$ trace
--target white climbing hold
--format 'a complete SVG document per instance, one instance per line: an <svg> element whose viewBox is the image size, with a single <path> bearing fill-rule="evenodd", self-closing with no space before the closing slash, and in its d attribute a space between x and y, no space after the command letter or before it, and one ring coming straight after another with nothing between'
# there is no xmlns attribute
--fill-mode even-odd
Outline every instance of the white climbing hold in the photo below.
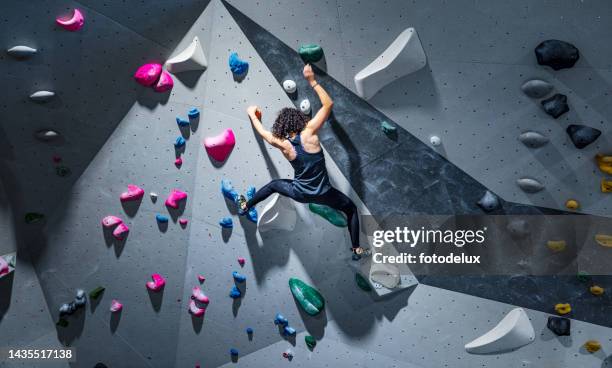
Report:
<svg viewBox="0 0 612 368"><path fill-rule="evenodd" d="M272 230L279 230L290 231L294 230L296 224L297 216L295 209L291 200L276 193L275 193L270 201L266 205L260 215L258 221L258 228L260 232L266 232Z"/></svg>
<svg viewBox="0 0 612 368"><path fill-rule="evenodd" d="M35 133L35 136L38 140L46 142L52 141L57 139L61 136L58 132L52 130L48 130L44 129L45 130L40 130Z"/></svg>
<svg viewBox="0 0 612 368"><path fill-rule="evenodd" d="M521 134L520 134L518 139L524 144L528 147L533 148L537 148L546 145L549 141L549 139L540 133L533 131L527 131Z"/></svg>
<svg viewBox="0 0 612 368"><path fill-rule="evenodd" d="M498 353L508 351L519 348L532 342L535 340L535 331L525 311L521 308L515 308L508 313L495 327L485 334L465 345L466 352L476 354L481 354Z"/></svg>
<svg viewBox="0 0 612 368"><path fill-rule="evenodd" d="M311 105L309 100L307 99L305 99L301 101L300 105L300 109L302 112L303 113L307 115L310 114L311 110Z"/></svg>
<svg viewBox="0 0 612 368"><path fill-rule="evenodd" d="M531 178L521 178L517 180L517 184L524 192L529 193L535 193L540 191L544 189L544 185L535 179Z"/></svg>
<svg viewBox="0 0 612 368"><path fill-rule="evenodd" d="M372 263L370 271L370 280L374 283L380 284L386 288L391 289L395 288L399 285L401 280L399 270L396 266L389 264L376 263Z"/></svg>
<svg viewBox="0 0 612 368"><path fill-rule="evenodd" d="M297 89L297 87L296 82L292 80L286 80L284 81L283 82L283 87L286 93L290 93L288 94L295 93Z"/></svg>
<svg viewBox="0 0 612 368"><path fill-rule="evenodd" d="M8 49L7 52L10 55L16 58L26 58L31 56L37 53L37 49L22 45L18 45Z"/></svg>
<svg viewBox="0 0 612 368"><path fill-rule="evenodd" d="M189 46L175 56L166 61L165 66L168 71L174 74L187 71L204 70L207 68L207 61L199 38L196 35Z"/></svg>
<svg viewBox="0 0 612 368"><path fill-rule="evenodd" d="M440 137L434 135L430 137L430 143L434 146L440 146L441 142L441 141Z"/></svg>
<svg viewBox="0 0 612 368"><path fill-rule="evenodd" d="M549 94L554 89L553 85L547 82L542 80L534 79L535 80L530 80L526 82L521 86L521 90L529 97L534 98L542 98Z"/></svg>
<svg viewBox="0 0 612 368"><path fill-rule="evenodd" d="M156 202L158 197L158 194L154 192L150 192L150 198L152 202Z"/></svg>
<svg viewBox="0 0 612 368"><path fill-rule="evenodd" d="M427 62L426 56L415 28L407 28L388 46L386 50L367 66L355 75L354 79L356 87L357 94L363 98L368 99L375 95L378 91L391 82L406 75L408 75L419 70L425 66Z"/></svg>
<svg viewBox="0 0 612 368"><path fill-rule="evenodd" d="M32 101L40 102L44 102L48 101L54 97L55 93L54 92L41 90L36 92L29 96Z"/></svg>

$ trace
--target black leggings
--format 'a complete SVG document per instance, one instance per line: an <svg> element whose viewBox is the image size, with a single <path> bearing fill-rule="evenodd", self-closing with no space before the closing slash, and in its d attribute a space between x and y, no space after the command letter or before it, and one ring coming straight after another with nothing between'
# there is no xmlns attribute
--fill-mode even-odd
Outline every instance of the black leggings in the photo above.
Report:
<svg viewBox="0 0 612 368"><path fill-rule="evenodd" d="M247 207L251 208L274 193L278 193L284 196L289 197L298 202L303 203L314 203L328 206L343 212L347 218L348 228L350 235L353 249L359 247L359 220L356 206L351 199L344 194L333 187L323 194L315 196L305 196L295 190L292 184L292 180L286 179L276 179L267 184L255 193L254 197L247 202Z"/></svg>

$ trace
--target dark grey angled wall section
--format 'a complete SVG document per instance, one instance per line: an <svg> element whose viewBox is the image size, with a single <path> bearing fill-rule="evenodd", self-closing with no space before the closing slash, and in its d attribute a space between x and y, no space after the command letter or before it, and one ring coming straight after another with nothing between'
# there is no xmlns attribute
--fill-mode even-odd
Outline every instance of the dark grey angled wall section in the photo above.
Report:
<svg viewBox="0 0 612 368"><path fill-rule="evenodd" d="M453 164L333 78L323 72L324 60L315 67L320 82L332 96L335 103L333 116L320 133L321 142L370 211L383 226L387 218L392 215L416 215L420 214L445 215L484 214L476 204L487 188ZM419 279L426 284L551 313L552 307L561 299L580 306L572 317L612 327L612 317L604 303L588 303L583 300L583 287L578 284L574 277L522 277L500 276L496 277L466 276L456 277L427 276ZM310 100L314 111L319 108L318 101L302 77L301 72L304 64L297 52L228 3L222 1L232 16L257 51L279 83L286 79L294 79L298 86L298 95L293 98L296 107L304 97ZM490 214L533 215L565 215L563 211L502 201L500 208ZM397 127L397 134L391 137L385 136L380 127L380 121L386 121ZM612 287L611 277L602 277L596 281L600 284Z"/></svg>

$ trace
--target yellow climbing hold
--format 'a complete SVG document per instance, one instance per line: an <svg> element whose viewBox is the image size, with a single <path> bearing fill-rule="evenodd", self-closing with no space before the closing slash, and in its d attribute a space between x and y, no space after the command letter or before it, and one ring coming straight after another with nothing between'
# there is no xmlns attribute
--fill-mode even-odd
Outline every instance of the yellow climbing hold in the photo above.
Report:
<svg viewBox="0 0 612 368"><path fill-rule="evenodd" d="M558 314L563 315L570 313L572 309L569 303L560 303L555 305L555 310Z"/></svg>
<svg viewBox="0 0 612 368"><path fill-rule="evenodd" d="M606 193L611 193L612 191L612 180L610 180L602 179L601 184L601 192Z"/></svg>
<svg viewBox="0 0 612 368"><path fill-rule="evenodd" d="M598 166L601 171L608 174L612 174L612 156L608 156L600 154L596 154L596 161Z"/></svg>
<svg viewBox="0 0 612 368"><path fill-rule="evenodd" d="M566 242L563 240L558 240L554 241L552 240L547 242L547 247L554 252L560 252L566 249Z"/></svg>
<svg viewBox="0 0 612 368"><path fill-rule="evenodd" d="M585 349L590 353L594 353L600 350L601 348L601 343L596 340L588 340L584 345Z"/></svg>
<svg viewBox="0 0 612 368"><path fill-rule="evenodd" d="M596 242L602 246L612 248L612 235L602 234L596 234L595 237Z"/></svg>
<svg viewBox="0 0 612 368"><path fill-rule="evenodd" d="M602 295L604 293L604 289L601 287L597 285L594 285L589 288L591 289L589 289L592 294L598 296Z"/></svg>
<svg viewBox="0 0 612 368"><path fill-rule="evenodd" d="M579 202L573 199L568 199L565 204L566 208L573 210L575 210L579 208L580 206Z"/></svg>

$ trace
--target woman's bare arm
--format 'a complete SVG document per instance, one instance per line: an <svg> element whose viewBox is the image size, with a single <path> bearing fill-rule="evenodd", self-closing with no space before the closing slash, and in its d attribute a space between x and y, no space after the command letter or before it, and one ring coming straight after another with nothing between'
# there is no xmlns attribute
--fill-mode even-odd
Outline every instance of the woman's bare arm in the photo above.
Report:
<svg viewBox="0 0 612 368"><path fill-rule="evenodd" d="M259 135L268 143L278 148L281 148L280 141L274 137L272 133L265 129L261 121L261 110L256 106L249 106L247 109L247 113L253 126Z"/></svg>
<svg viewBox="0 0 612 368"><path fill-rule="evenodd" d="M331 114L333 106L333 101L322 86L315 80L315 76L310 65L308 63L304 68L303 73L305 78L317 94L322 106L308 123L306 129L310 130L312 134L315 134L322 126Z"/></svg>

